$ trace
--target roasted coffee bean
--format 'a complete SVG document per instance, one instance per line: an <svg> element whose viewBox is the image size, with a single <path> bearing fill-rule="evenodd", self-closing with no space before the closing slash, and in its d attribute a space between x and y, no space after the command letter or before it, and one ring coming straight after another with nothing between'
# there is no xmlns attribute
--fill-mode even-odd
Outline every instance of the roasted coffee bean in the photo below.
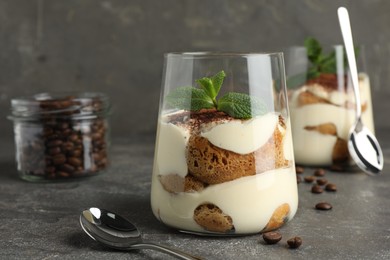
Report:
<svg viewBox="0 0 390 260"><path fill-rule="evenodd" d="M264 240L267 244L275 244L279 242L282 239L282 235L280 233L275 231L273 231L264 233L263 234L262 236Z"/></svg>
<svg viewBox="0 0 390 260"><path fill-rule="evenodd" d="M69 124L64 122L62 123L57 124L57 128L61 130L67 129L69 126Z"/></svg>
<svg viewBox="0 0 390 260"><path fill-rule="evenodd" d="M317 185L313 185L311 189L311 192L317 194L319 194L323 192L323 188L322 190L321 186Z"/></svg>
<svg viewBox="0 0 390 260"><path fill-rule="evenodd" d="M325 179L323 177L322 179L318 179L316 180L317 184L322 186L323 185L327 184L329 182Z"/></svg>
<svg viewBox="0 0 390 260"><path fill-rule="evenodd" d="M96 140L101 141L102 137L101 133L97 132L91 135L92 139L92 140Z"/></svg>
<svg viewBox="0 0 390 260"><path fill-rule="evenodd" d="M70 157L71 156L78 157L82 155L82 150L78 149L77 150L73 150L69 152Z"/></svg>
<svg viewBox="0 0 390 260"><path fill-rule="evenodd" d="M54 132L52 133L54 134L50 134L52 135L46 137L49 142L51 141L55 141L57 140L62 141L60 140L61 136L60 135ZM55 146L57 146L56 144Z"/></svg>
<svg viewBox="0 0 390 260"><path fill-rule="evenodd" d="M82 165L82 161L78 158L74 157L71 157L67 159L68 163L73 166L76 167L78 167Z"/></svg>
<svg viewBox="0 0 390 260"><path fill-rule="evenodd" d="M302 244L302 239L299 237L294 237L292 238L287 240L287 243L290 248L295 249L301 246Z"/></svg>
<svg viewBox="0 0 390 260"><path fill-rule="evenodd" d="M296 169L296 174L302 174L304 172L304 168L299 166L297 166Z"/></svg>
<svg viewBox="0 0 390 260"><path fill-rule="evenodd" d="M63 154L57 154L59 155L55 155L52 160L53 160L53 164L56 165L60 165L66 162L66 156Z"/></svg>
<svg viewBox="0 0 390 260"><path fill-rule="evenodd" d="M297 179L297 183L301 183L302 181L302 180L301 176L297 175L296 177Z"/></svg>
<svg viewBox="0 0 390 260"><path fill-rule="evenodd" d="M62 178L67 178L71 175L69 173L61 171L57 172L57 175Z"/></svg>
<svg viewBox="0 0 390 260"><path fill-rule="evenodd" d="M328 183L325 187L325 190L328 191L333 192L337 191L337 187L336 185L332 183Z"/></svg>
<svg viewBox="0 0 390 260"><path fill-rule="evenodd" d="M330 168L331 170L337 172L341 172L345 171L345 168L343 166L339 165L332 165Z"/></svg>
<svg viewBox="0 0 390 260"><path fill-rule="evenodd" d="M63 130L62 131L62 135L65 136L69 136L72 132L72 130L68 128Z"/></svg>
<svg viewBox="0 0 390 260"><path fill-rule="evenodd" d="M73 105L73 103L69 100L62 100L64 101L60 101L61 107L63 108L67 108Z"/></svg>
<svg viewBox="0 0 390 260"><path fill-rule="evenodd" d="M77 134L73 134L69 136L68 140L74 142L78 140L79 138Z"/></svg>
<svg viewBox="0 0 390 260"><path fill-rule="evenodd" d="M68 152L73 150L75 145L71 142L67 142L63 144L62 147L63 150Z"/></svg>
<svg viewBox="0 0 390 260"><path fill-rule="evenodd" d="M47 147L56 147L61 146L63 142L61 140L57 139L49 142L48 141Z"/></svg>
<svg viewBox="0 0 390 260"><path fill-rule="evenodd" d="M60 169L65 172L69 173L73 173L75 171L75 167L69 164L64 163L63 165L59 166Z"/></svg>
<svg viewBox="0 0 390 260"><path fill-rule="evenodd" d="M326 172L325 171L324 169L320 168L314 171L314 175L320 177L324 176Z"/></svg>
<svg viewBox="0 0 390 260"><path fill-rule="evenodd" d="M330 203L324 202L319 202L321 203L317 203L315 206L316 209L319 210L328 210L332 209L332 205Z"/></svg>
<svg viewBox="0 0 390 260"><path fill-rule="evenodd" d="M60 153L61 153L61 151L60 147L52 147L54 148L50 148L48 152L49 155L56 155Z"/></svg>
<svg viewBox="0 0 390 260"><path fill-rule="evenodd" d="M101 160L101 155L98 153L93 153L92 156L94 161L98 161Z"/></svg>
<svg viewBox="0 0 390 260"><path fill-rule="evenodd" d="M313 176L306 176L305 178L304 176L304 181L308 183L310 183L314 182L316 178Z"/></svg>

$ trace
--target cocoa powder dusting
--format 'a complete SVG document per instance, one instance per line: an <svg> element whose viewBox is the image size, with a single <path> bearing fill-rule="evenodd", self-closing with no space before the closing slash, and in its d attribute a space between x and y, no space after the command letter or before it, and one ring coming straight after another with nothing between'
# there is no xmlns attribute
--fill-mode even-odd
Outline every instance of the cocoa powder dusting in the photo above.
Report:
<svg viewBox="0 0 390 260"><path fill-rule="evenodd" d="M234 119L227 114L221 111L217 111L216 109L203 109L198 111L186 111L168 116L168 121L173 124L178 125L185 125L193 130L198 129L201 125L218 121L229 121Z"/></svg>
<svg viewBox="0 0 390 260"><path fill-rule="evenodd" d="M335 90L342 90L346 91L348 83L348 79L347 75L344 75L344 86L339 86L338 81L338 76L337 74L327 73L323 73L317 77L313 79L308 80L306 84L309 85L319 84L320 85L326 89L330 91Z"/></svg>

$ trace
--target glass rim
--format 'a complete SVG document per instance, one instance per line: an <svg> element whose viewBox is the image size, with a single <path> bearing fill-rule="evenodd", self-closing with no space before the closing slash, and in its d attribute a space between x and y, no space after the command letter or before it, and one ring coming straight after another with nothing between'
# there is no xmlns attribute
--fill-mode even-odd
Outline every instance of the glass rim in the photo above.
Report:
<svg viewBox="0 0 390 260"><path fill-rule="evenodd" d="M283 56L283 52L282 51L274 52L239 52L231 51L233 52L217 51L204 51L200 52L172 52L164 53L164 57L177 57L198 58L203 58L222 57L220 58L226 57L226 58L230 57L235 58L251 56Z"/></svg>

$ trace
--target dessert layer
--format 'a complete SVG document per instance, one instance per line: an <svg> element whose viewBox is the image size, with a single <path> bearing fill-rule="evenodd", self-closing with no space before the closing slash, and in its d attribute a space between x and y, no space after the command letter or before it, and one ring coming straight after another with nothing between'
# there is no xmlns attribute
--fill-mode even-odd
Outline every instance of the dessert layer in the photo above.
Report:
<svg viewBox="0 0 390 260"><path fill-rule="evenodd" d="M233 222L236 234L244 234L260 232L264 229L277 208L286 203L290 206L290 212L287 218L291 219L295 214L297 208L298 200L295 170L294 167L290 167L270 171L252 176L240 178L233 181L215 185L211 185L198 192L190 193L182 193L172 194L165 190L158 179L159 172L154 172L152 186L152 208L155 216L167 225L181 229L203 232L205 230L194 221L194 212L197 207L205 203L210 203L218 206L224 214L230 216Z"/></svg>
<svg viewBox="0 0 390 260"><path fill-rule="evenodd" d="M205 138L214 145L220 148L240 154L247 154L256 151L266 143L272 135L278 122L278 116L274 113L270 113L248 120L233 120L228 122L224 122L213 127L210 130L202 131L201 136Z"/></svg>

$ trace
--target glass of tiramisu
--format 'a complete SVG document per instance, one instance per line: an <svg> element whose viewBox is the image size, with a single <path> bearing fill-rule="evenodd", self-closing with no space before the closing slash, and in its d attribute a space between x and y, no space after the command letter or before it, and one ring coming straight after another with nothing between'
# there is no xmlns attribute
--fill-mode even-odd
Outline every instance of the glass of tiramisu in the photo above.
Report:
<svg viewBox="0 0 390 260"><path fill-rule="evenodd" d="M273 230L280 227L295 215L298 203L297 186L285 78L283 55L279 53L262 54L258 53L170 53L165 55L165 60L157 132L151 191L151 203L153 212L157 219L166 225L184 232L208 235L236 235L251 234Z"/></svg>
<svg viewBox="0 0 390 260"><path fill-rule="evenodd" d="M355 100L344 47L340 44L324 49L315 38L306 38L305 46L291 48L288 52L286 59L287 77L287 82L293 139L295 160L297 164L312 166L321 166L330 167L334 170L342 171L354 169L354 164L348 152L348 135L351 127L355 120ZM362 47L355 50L359 63L359 81L362 109L362 119L365 125L374 133L374 127L369 76L364 72Z"/></svg>

